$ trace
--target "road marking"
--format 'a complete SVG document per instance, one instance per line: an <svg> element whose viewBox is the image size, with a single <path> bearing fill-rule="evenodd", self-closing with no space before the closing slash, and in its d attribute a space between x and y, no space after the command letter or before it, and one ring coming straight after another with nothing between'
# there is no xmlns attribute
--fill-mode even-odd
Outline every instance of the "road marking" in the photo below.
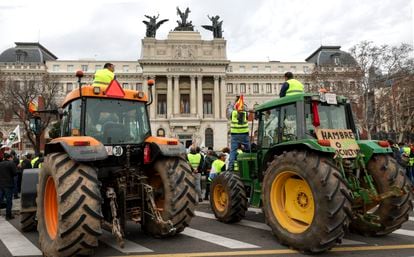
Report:
<svg viewBox="0 0 414 257"><path fill-rule="evenodd" d="M33 244L19 231L12 225L2 217L0 217L0 239L7 248L12 255L13 256L23 256L42 255L42 252Z"/></svg>
<svg viewBox="0 0 414 257"><path fill-rule="evenodd" d="M256 214L261 213L262 213L262 209L260 208L249 207L248 210L248 211L253 212Z"/></svg>
<svg viewBox="0 0 414 257"><path fill-rule="evenodd" d="M263 223L246 220L242 220L237 223L234 223L240 225L268 231L271 231L271 228L267 225ZM356 245L367 244L364 242L351 240L349 239L344 239L346 238L342 239L342 245ZM214 214L207 213L198 211L195 211L195 215L200 217L212 219L216 219L215 218Z"/></svg>
<svg viewBox="0 0 414 257"><path fill-rule="evenodd" d="M414 231L411 230L399 229L391 233L396 234L404 235L409 236L410 236L414 237Z"/></svg>
<svg viewBox="0 0 414 257"><path fill-rule="evenodd" d="M254 250L242 251L220 252L205 252L189 253L161 254L157 254L145 255L145 257L198 257L221 256L244 256L267 255L295 254L298 254L299 252L294 250L284 249L277 249L275 250ZM366 246L344 247L338 247L334 248L326 253L333 252L343 252L366 251L391 250L400 249L414 249L414 243L409 245L399 245L377 246ZM136 255L130 255L127 257L143 257Z"/></svg>
<svg viewBox="0 0 414 257"><path fill-rule="evenodd" d="M126 254L135 253L139 253L152 252L154 251L138 244L128 240L124 240L125 244L124 248L121 248L118 244L114 236L110 233L106 231L104 231L102 235L99 238L99 240L121 252Z"/></svg>
<svg viewBox="0 0 414 257"><path fill-rule="evenodd" d="M220 245L227 248L234 249L241 249L260 248L259 246L232 239L205 232L198 230L190 228L186 228L181 234L182 234L202 240L214 244Z"/></svg>
<svg viewBox="0 0 414 257"><path fill-rule="evenodd" d="M410 221L414 221L414 217L409 217L409 219Z"/></svg>

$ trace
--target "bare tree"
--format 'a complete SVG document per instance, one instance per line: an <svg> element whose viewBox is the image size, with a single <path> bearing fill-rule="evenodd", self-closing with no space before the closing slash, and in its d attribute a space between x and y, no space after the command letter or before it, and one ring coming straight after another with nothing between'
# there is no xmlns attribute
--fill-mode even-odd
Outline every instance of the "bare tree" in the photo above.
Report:
<svg viewBox="0 0 414 257"><path fill-rule="evenodd" d="M40 140L49 124L53 116L39 113L38 115L41 119L41 128L39 136L35 134L30 130L29 123L29 119L34 115L29 112L29 103L33 101L37 101L39 106L39 110L52 109L57 107L56 101L59 88L59 84L46 73L29 73L16 75L14 74L0 73L0 85L2 93L0 96L0 102L2 102L7 112L11 112L16 117L17 117L25 132L27 138L34 148L37 154L40 150Z"/></svg>

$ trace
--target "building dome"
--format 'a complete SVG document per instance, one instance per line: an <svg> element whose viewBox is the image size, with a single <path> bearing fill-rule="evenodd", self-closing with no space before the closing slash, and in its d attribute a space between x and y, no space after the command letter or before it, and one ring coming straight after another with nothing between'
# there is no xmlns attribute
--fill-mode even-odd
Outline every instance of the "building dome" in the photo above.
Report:
<svg viewBox="0 0 414 257"><path fill-rule="evenodd" d="M321 46L304 61L308 62L315 63L316 66L323 66L327 65L340 66L353 66L357 65L357 63L355 59L348 53L344 51L340 50L340 46Z"/></svg>
<svg viewBox="0 0 414 257"><path fill-rule="evenodd" d="M6 50L0 54L0 63L44 63L51 60L57 60L57 57L40 44L38 43L31 43L15 42L16 47L10 48Z"/></svg>

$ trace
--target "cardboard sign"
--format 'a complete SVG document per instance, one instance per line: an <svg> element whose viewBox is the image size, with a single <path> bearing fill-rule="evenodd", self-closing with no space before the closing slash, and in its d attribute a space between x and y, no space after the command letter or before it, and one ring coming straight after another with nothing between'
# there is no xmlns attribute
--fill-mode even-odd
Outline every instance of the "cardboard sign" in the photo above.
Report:
<svg viewBox="0 0 414 257"><path fill-rule="evenodd" d="M329 140L332 148L336 149L335 158L338 154L343 158L352 158L356 157L360 150L359 146L356 141L352 130L346 129L316 129L317 139L322 140Z"/></svg>

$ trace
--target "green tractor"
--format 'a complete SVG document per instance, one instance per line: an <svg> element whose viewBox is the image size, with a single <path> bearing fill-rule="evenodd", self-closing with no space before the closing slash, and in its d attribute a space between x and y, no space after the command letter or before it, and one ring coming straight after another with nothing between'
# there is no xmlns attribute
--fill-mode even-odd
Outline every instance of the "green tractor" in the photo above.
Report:
<svg viewBox="0 0 414 257"><path fill-rule="evenodd" d="M392 151L387 141L360 140L354 122L350 103L346 98L330 93L306 93L275 99L255 107L255 117L258 121L257 149L248 153L239 154L237 158L238 170L231 172L227 171L222 173L213 180L211 187L211 205L216 218L220 221L227 223L240 221L245 215L248 205L255 207L262 207L266 222L280 243L305 253L317 253L327 251L339 243L348 229L359 234L371 236L379 236L388 234L399 228L409 218L409 213L413 208L411 190L411 184L405 175L404 170L392 156Z"/></svg>

